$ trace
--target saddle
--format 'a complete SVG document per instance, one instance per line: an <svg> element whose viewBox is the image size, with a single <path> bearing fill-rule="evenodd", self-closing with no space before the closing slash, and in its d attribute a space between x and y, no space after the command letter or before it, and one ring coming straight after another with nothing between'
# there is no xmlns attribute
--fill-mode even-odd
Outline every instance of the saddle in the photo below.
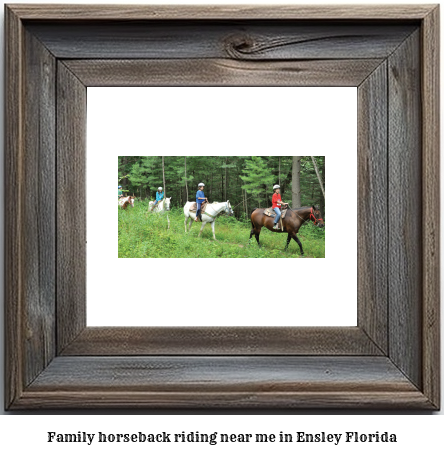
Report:
<svg viewBox="0 0 444 456"><path fill-rule="evenodd" d="M285 217L287 212L287 209L285 209L281 211L281 216L278 223L278 230L279 228L282 232L283 230L283 226L282 221ZM276 214L273 208L271 207L264 210L264 214L266 215L274 218L276 215Z"/></svg>
<svg viewBox="0 0 444 456"><path fill-rule="evenodd" d="M195 202L193 202L189 208L189 211L192 212L196 212L197 210L197 203ZM201 212L202 214L205 210L205 208L208 203L206 202L204 202L201 206Z"/></svg>

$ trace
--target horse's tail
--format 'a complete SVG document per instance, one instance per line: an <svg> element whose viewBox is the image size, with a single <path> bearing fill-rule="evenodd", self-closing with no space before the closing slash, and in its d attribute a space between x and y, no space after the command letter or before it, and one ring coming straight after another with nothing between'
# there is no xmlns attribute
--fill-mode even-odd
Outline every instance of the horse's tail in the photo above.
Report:
<svg viewBox="0 0 444 456"><path fill-rule="evenodd" d="M254 231L255 227L252 217L253 212L257 209L256 207L252 209L250 215L250 217L252 228Z"/></svg>

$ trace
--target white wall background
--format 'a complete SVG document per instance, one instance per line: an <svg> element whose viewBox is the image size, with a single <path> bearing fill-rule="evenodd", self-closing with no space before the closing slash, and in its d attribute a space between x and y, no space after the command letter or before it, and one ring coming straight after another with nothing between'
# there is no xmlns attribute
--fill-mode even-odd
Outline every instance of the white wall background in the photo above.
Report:
<svg viewBox="0 0 444 456"><path fill-rule="evenodd" d="M233 432L294 432L299 430L337 432L353 431L370 432L381 431L398 432L400 444L352 444L346 447L325 444L283 447L254 446L255 455L269 454L271 449L276 448L281 455L293 454L306 450L315 455L333 454L350 455L360 454L369 455L377 452L384 455L417 453L440 454L443 449L442 432L444 421L442 412L433 414L441 416L425 416L413 413L407 416L399 416L395 413L386 414L356 413L354 417L347 414L336 416L327 415L309 416L292 411L282 415L259 414L255 416L244 416L240 415L228 416L222 414L211 416L200 415L180 416L176 414L163 416L154 416L150 413L127 416L103 416L99 417L73 413L63 416L47 414L26 416L8 413L0 417L0 447L4 454L32 452L37 454L58 455L62 452L67 455L77 455L79 451L95 452L97 448L74 444L51 446L46 443L46 432L51 430L74 433L78 431L97 432L145 432L169 429L176 432L196 430L215 430ZM177 454L178 449L183 454L226 454L227 448L222 446L209 447L205 445L199 446L165 448L161 446L156 447L157 452L165 454ZM0 349L0 403L3 404L4 354ZM146 454L155 448L134 445L130 448L124 446L123 450L129 450L134 454ZM4 189L0 186L0 226L3 227L4 213ZM219 4L238 3L253 4L272 3L259 0L225 1L219 0ZM121 454L122 448L117 445L106 446L106 454ZM4 337L3 324L3 312L0 310L0 344L3 344ZM0 289L3 285L4 266L3 261L0 266ZM420 1L394 0L390 3L430 3ZM245 446L229 447L230 451L236 450L245 452ZM319 4L336 3L327 0L317 0L310 2ZM181 3L210 3L212 2L195 0ZM0 255L4 252L2 235L0 239ZM340 0L340 4L359 3L355 1ZM293 1L279 0L280 4L299 3ZM365 0L370 4L381 3L381 0ZM168 3L164 1L150 0L152 4ZM3 159L0 159L0 170L3 177ZM94 0L94 3L113 3L110 1ZM3 138L3 123L0 123L0 133ZM76 0L76 3L90 3L86 1ZM3 292L0 296L3 309ZM441 328L444 328L442 311ZM1 78L3 83L4 77L2 69ZM28 0L22 3L36 3ZM3 20L1 24L3 37ZM57 1L46 3L61 3ZM134 0L131 3L141 3ZM440 353L444 353L444 346ZM3 8L0 13L3 17ZM3 45L0 51L3 54Z"/></svg>

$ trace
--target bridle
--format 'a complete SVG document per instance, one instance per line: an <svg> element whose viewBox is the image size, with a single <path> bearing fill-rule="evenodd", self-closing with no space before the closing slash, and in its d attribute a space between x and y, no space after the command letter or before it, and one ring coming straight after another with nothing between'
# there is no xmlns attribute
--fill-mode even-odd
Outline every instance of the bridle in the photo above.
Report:
<svg viewBox="0 0 444 456"><path fill-rule="evenodd" d="M317 225L319 221L322 221L323 223L323 219L321 218L316 219L316 218L313 212L313 207L311 207L311 210L309 218L310 220L313 219L314 226L315 225Z"/></svg>
<svg viewBox="0 0 444 456"><path fill-rule="evenodd" d="M230 213L230 209L232 213L232 209L233 208L229 207L229 203L227 202L226 201L225 212L227 215L231 215Z"/></svg>
<svg viewBox="0 0 444 456"><path fill-rule="evenodd" d="M167 206L166 199L167 198L165 198L161 200L161 202L157 205L158 211L156 208L156 212L162 212L169 211L170 209L171 201Z"/></svg>

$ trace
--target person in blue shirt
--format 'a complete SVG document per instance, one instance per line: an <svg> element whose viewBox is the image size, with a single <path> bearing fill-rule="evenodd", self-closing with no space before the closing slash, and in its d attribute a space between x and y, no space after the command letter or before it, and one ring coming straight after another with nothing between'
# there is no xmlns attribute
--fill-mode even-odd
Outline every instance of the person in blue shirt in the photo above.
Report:
<svg viewBox="0 0 444 456"><path fill-rule="evenodd" d="M157 204L161 202L163 200L164 196L163 190L162 187L159 187L157 192L156 193L156 202L155 200L153 207L152 205L151 211L153 211Z"/></svg>
<svg viewBox="0 0 444 456"><path fill-rule="evenodd" d="M195 221L197 222L199 218L201 210L201 206L203 202L208 201L204 194L203 190L205 185L204 183L199 183L198 186L198 190L196 194L196 198L197 208Z"/></svg>
<svg viewBox="0 0 444 456"><path fill-rule="evenodd" d="M119 184L118 189L118 199L120 199L123 195L122 185L121 187Z"/></svg>

